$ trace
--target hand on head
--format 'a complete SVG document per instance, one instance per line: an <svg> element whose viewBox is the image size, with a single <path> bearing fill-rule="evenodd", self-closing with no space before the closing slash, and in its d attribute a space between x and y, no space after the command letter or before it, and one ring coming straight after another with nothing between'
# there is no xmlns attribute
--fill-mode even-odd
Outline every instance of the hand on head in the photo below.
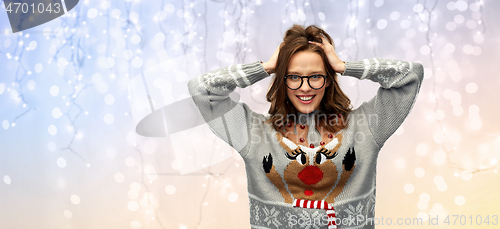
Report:
<svg viewBox="0 0 500 229"><path fill-rule="evenodd" d="M323 36L322 37L322 43L311 41L308 42L310 43L318 46L324 50L330 64L334 70L335 72L342 73L345 71L345 62L342 61L338 56L335 50L334 43L333 45L329 43L327 39Z"/></svg>
<svg viewBox="0 0 500 229"><path fill-rule="evenodd" d="M322 35L321 43L313 41L309 41L309 43L316 45L324 50L330 64L336 73L343 73L345 70L345 64L338 56L336 52L334 44L329 43L327 39ZM268 61L263 63L263 67L268 74L276 73L276 68L278 55L285 42L282 42L279 47L277 47L275 51L271 57Z"/></svg>
<svg viewBox="0 0 500 229"><path fill-rule="evenodd" d="M283 42L282 42L279 47L277 47L275 51L271 57L267 62L265 62L262 64L266 72L269 74L275 73L276 69L277 61L279 52L281 48L284 44Z"/></svg>

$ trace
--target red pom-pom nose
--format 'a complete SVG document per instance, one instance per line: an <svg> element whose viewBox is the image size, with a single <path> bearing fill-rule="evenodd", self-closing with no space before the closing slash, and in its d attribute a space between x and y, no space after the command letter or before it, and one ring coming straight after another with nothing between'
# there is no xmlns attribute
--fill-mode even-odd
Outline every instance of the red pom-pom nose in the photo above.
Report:
<svg viewBox="0 0 500 229"><path fill-rule="evenodd" d="M298 175L299 178L304 184L309 185L313 185L319 182L323 177L323 172L316 166L306 166Z"/></svg>

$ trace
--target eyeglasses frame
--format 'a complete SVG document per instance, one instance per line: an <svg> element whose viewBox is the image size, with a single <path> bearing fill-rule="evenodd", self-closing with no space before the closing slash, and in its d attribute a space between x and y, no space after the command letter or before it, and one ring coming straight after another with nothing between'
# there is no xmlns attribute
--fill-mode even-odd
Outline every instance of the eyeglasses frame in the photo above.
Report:
<svg viewBox="0 0 500 229"><path fill-rule="evenodd" d="M307 78L307 82L310 88L315 89L313 90L318 90L324 87L325 83L326 85L327 76L322 74L315 74L308 76L303 76L291 74L289 75L287 75L284 77L286 86L290 89L293 90L297 90L301 88L303 84L304 80L302 79ZM291 76L297 76L301 78L301 83L298 87L294 89L290 87L289 86L286 82L287 78ZM323 85L321 87L317 88L312 87L309 80L311 78L309 77L317 76L319 76L318 75L323 77L324 79Z"/></svg>

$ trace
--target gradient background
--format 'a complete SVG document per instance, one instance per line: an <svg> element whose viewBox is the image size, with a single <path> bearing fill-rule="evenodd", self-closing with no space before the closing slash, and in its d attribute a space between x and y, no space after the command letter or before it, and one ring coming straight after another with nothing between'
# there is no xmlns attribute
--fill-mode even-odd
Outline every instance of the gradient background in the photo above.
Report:
<svg viewBox="0 0 500 229"><path fill-rule="evenodd" d="M136 135L128 99L128 85L133 77L165 60L191 52L197 55L202 72L236 63L246 63L268 59L281 41L284 32L293 24L322 26L334 39L340 58L347 61L374 57L399 59L420 62L425 65L425 78L420 94L412 112L398 131L386 143L379 156L377 175L378 180L376 217L391 218L393 225L398 218L423 218L425 226L380 226L376 228L495 228L493 215L500 216L498 161L500 157L500 122L496 119L499 113L500 83L498 56L500 52L500 1L488 0L429 1L365 0L340 1L282 0L226 1L158 0L82 1L67 14L48 23L16 34L12 34L3 2L0 1L0 228L249 228L249 214L244 163L235 151L230 159L204 170L182 176L168 138L150 138ZM374 96L379 85L341 76L341 85L356 107ZM266 113L268 106L264 98L270 77L244 90L237 89L243 101L257 112ZM459 215L467 226L462 226L451 217L449 226L442 222L447 215ZM429 216L440 220L440 226L428 226ZM171 93L171 99L178 99L179 95ZM490 226L484 222L489 215ZM479 227L479 215L483 223Z"/></svg>

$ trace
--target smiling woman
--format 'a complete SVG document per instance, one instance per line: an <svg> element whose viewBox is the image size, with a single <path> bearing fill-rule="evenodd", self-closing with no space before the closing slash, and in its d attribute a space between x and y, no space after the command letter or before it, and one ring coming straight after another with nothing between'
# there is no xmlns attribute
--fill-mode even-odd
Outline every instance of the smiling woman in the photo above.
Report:
<svg viewBox="0 0 500 229"><path fill-rule="evenodd" d="M334 50L331 37L325 31L313 25L306 28L296 25L287 31L283 42L276 60L271 60L263 64L267 71L274 68L276 73L267 96L267 101L271 103L269 112L271 116L268 121L276 131L280 131L280 124L284 122L295 122L300 114L309 114L316 111L322 114L317 116L318 125L322 128L334 133L345 127L347 123L345 119L351 110L350 99L343 93L337 80L337 72L342 73L345 69L345 63L339 59ZM336 120L334 126L324 117L328 115ZM299 76L302 80L294 76Z"/></svg>
<svg viewBox="0 0 500 229"><path fill-rule="evenodd" d="M289 63L288 70L288 75L286 76L287 92L287 98L299 112L306 113L310 113L320 108L320 103L325 92L325 78L322 76L326 75L324 66L320 55L312 51L307 50L305 51L301 51L293 55ZM326 88L328 87L330 82L327 82ZM309 77L302 77L303 74ZM306 83L304 83L304 79L307 79Z"/></svg>
<svg viewBox="0 0 500 229"><path fill-rule="evenodd" d="M253 228L295 228L299 227L330 228L346 228L345 219L364 219L350 222L348 227L363 228L374 228L376 165L378 154L383 144L400 126L410 111L417 97L423 78L423 68L421 64L395 60L371 59L343 62L337 55L331 38L326 32L315 26L303 27L296 25L286 32L283 42L268 61L234 65L207 73L189 81L189 89L198 108L214 133L237 150L244 160L247 175L250 206L250 223ZM246 87L274 73L274 77L266 98L271 104L268 115L256 114L245 104L231 100L229 95L237 87ZM353 111L349 99L342 91L337 80L338 73L360 79L368 79L381 84L376 96Z"/></svg>

